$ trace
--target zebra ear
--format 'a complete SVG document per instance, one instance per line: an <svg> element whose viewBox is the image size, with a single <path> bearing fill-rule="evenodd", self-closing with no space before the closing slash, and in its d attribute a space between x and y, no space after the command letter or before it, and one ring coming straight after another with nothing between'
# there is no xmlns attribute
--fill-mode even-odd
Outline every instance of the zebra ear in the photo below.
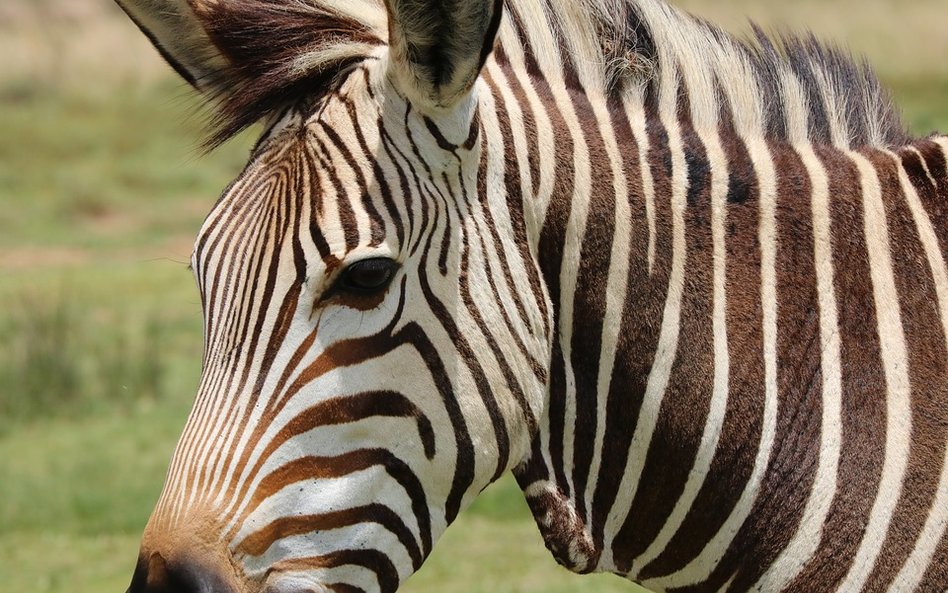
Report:
<svg viewBox="0 0 948 593"><path fill-rule="evenodd" d="M398 87L410 100L432 107L451 107L471 89L493 47L503 11L503 0L385 0L389 17L389 42L391 67Z"/></svg>
<svg viewBox="0 0 948 593"><path fill-rule="evenodd" d="M184 79L199 91L208 91L218 82L218 78L226 69L227 62L209 38L198 16L201 11L207 11L217 0L115 0L150 40L165 59Z"/></svg>

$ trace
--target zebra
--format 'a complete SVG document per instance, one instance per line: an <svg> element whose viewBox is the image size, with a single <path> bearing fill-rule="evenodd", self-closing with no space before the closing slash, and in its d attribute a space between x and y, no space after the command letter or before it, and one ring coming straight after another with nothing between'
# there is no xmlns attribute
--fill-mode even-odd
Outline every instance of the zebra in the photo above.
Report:
<svg viewBox="0 0 948 593"><path fill-rule="evenodd" d="M866 65L809 37L754 35L741 39L658 0L117 0L175 70L215 105L209 148L260 121L263 130L246 167L213 207L196 240L192 260L204 314L203 372L193 407L144 535L129 592L392 592L420 567L440 535L486 486L512 470L554 558L575 573L613 572L656 591L944 591L948 583L948 270L948 137L910 138L888 95Z"/></svg>

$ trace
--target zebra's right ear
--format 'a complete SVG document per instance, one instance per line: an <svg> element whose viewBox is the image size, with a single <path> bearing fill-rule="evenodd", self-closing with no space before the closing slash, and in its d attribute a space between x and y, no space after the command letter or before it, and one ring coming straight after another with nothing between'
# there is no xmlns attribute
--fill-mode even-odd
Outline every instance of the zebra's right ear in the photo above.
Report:
<svg viewBox="0 0 948 593"><path fill-rule="evenodd" d="M217 0L115 0L151 41L162 56L184 79L199 91L208 91L216 86L227 67L227 61L210 39L204 28L198 15L202 11L207 12Z"/></svg>
<svg viewBox="0 0 948 593"><path fill-rule="evenodd" d="M389 41L391 68L400 90L421 107L450 107L458 101L471 89L493 47L503 11L503 0L385 0L389 22Z"/></svg>

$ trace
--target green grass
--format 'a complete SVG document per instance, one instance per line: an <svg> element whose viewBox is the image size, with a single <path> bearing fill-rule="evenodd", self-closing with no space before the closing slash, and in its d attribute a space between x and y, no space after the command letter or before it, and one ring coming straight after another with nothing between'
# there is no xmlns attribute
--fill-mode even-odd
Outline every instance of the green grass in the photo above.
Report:
<svg viewBox="0 0 948 593"><path fill-rule="evenodd" d="M920 136L927 136L933 132L948 133L948 75L944 78L924 78L894 79L889 82L895 101L900 108L913 133Z"/></svg>
<svg viewBox="0 0 948 593"><path fill-rule="evenodd" d="M200 312L190 273L180 262L160 261L91 263L76 267L3 271L6 282L0 288L0 341L8 346L0 351L0 435L21 424L66 416L108 414L146 400L158 400L193 392L201 353L201 331Z"/></svg>
<svg viewBox="0 0 948 593"><path fill-rule="evenodd" d="M0 87L0 241L0 591L86 593L123 590L129 580L140 533L162 485L166 465L185 420L198 379L201 349L200 306L187 263L192 238L219 191L242 167L250 140L246 136L208 157L198 155L200 119L186 90L175 82L162 82L155 86L115 85L77 92L23 81ZM609 576L576 577L557 567L545 549L516 485L508 477L488 490L445 536L424 568L404 589L413 592L635 591L631 584ZM891 76L895 94L915 132L948 131L948 77Z"/></svg>
<svg viewBox="0 0 948 593"><path fill-rule="evenodd" d="M0 249L36 245L92 249L105 254L117 249L153 245L193 235L225 180L235 175L247 158L247 141L238 141L205 159L197 149L202 116L191 93L181 84L169 81L154 88L119 87L115 89L85 91L63 96L41 84L31 89L0 89L0 128L6 141L0 142L0 194L18 205L0 210Z"/></svg>
<svg viewBox="0 0 948 593"><path fill-rule="evenodd" d="M78 310L74 301L61 296L51 298L43 294L34 294L8 308L6 321L0 329L0 340L9 345L0 357L0 433L12 426L60 415L68 415L123 406L141 399L160 399L166 394L166 375L169 371L170 334L173 324L167 315L151 313L144 317L127 312ZM121 328L117 331L103 333L97 330L105 325Z"/></svg>

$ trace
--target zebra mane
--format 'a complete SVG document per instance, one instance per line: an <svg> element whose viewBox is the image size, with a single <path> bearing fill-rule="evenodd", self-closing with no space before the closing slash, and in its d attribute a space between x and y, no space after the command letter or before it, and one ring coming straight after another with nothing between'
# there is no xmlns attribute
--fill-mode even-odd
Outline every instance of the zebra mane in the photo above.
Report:
<svg viewBox="0 0 948 593"><path fill-rule="evenodd" d="M765 134L769 139L855 146L891 146L908 140L903 122L890 97L866 63L857 61L845 52L820 43L812 35L768 37L756 26L752 38L742 39L658 0L506 0L507 17L501 28L499 45L522 44L544 72L565 70L567 83L579 83L585 90L618 99L638 94L649 108L675 110L687 96L695 126L716 126L724 113L738 131ZM388 42L387 14L383 0L243 0L215 3L211 16L199 14L212 40L229 61L229 69L210 90L219 101L208 146L216 146L252 124L306 98L326 91L340 74Z"/></svg>
<svg viewBox="0 0 948 593"><path fill-rule="evenodd" d="M599 89L612 98L638 93L649 108L677 110L685 97L690 105L694 126L717 126L724 113L738 130L750 135L762 133L772 140L858 146L898 146L909 139L900 115L891 98L864 60L856 60L847 52L818 41L811 33L800 36L786 34L770 37L755 25L751 38L741 38L659 0L540 0L543 14L531 7L538 3L507 0L508 13L515 16L518 38L531 40L531 51L541 64L554 53L569 77L573 75L586 91ZM547 44L556 47L537 47L544 36L531 28L551 29L553 33Z"/></svg>
<svg viewBox="0 0 948 593"><path fill-rule="evenodd" d="M211 135L206 145L211 149L218 146L249 126L332 86L334 79L353 65L367 58L376 48L387 43L387 17L382 0L238 0L214 3L207 13L197 13L211 40L226 58L229 65L226 72L211 82L210 95L219 102L211 121Z"/></svg>

